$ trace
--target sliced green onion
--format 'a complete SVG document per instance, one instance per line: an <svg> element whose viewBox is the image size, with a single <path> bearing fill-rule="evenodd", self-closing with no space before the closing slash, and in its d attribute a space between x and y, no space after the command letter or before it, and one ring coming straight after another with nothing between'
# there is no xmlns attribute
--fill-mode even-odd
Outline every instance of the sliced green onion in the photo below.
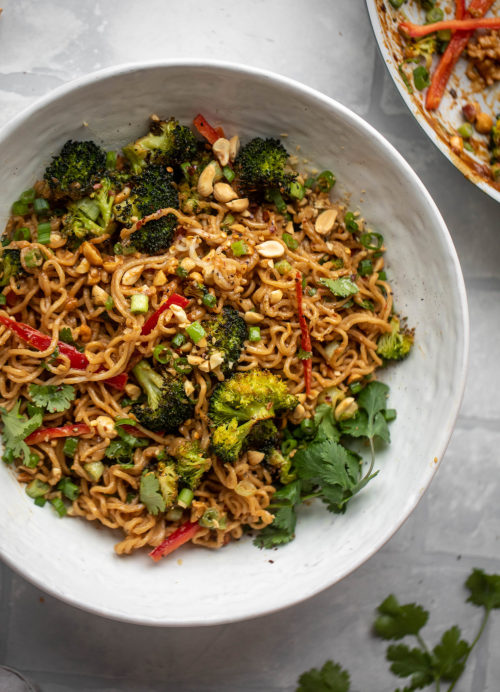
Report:
<svg viewBox="0 0 500 692"><path fill-rule="evenodd" d="M117 153L114 151L108 151L106 154L106 167L109 171L116 168L117 160Z"/></svg>
<svg viewBox="0 0 500 692"><path fill-rule="evenodd" d="M229 183L231 183L235 178L235 173L232 169L232 168L228 166L224 166L222 170L224 176Z"/></svg>
<svg viewBox="0 0 500 692"><path fill-rule="evenodd" d="M54 498L49 501L57 513L61 518L65 516L67 512L65 505L62 499L60 498Z"/></svg>
<svg viewBox="0 0 500 692"><path fill-rule="evenodd" d="M50 489L50 485L41 481L37 478L36 478L26 486L26 493L30 498L35 499L44 496Z"/></svg>
<svg viewBox="0 0 500 692"><path fill-rule="evenodd" d="M275 204L278 212L282 214L286 213L287 209L287 206L279 190L275 189L271 189L266 191L266 196L269 201Z"/></svg>
<svg viewBox="0 0 500 692"><path fill-rule="evenodd" d="M78 448L79 438L75 437L67 437L65 441L63 448L63 452L67 457L74 458L77 448Z"/></svg>
<svg viewBox="0 0 500 692"><path fill-rule="evenodd" d="M369 259L362 259L359 264L357 271L360 276L365 276L373 273L373 264L371 260Z"/></svg>
<svg viewBox="0 0 500 692"><path fill-rule="evenodd" d="M304 185L304 187L308 189L311 189L314 185L315 181L314 177L309 177L305 180Z"/></svg>
<svg viewBox="0 0 500 692"><path fill-rule="evenodd" d="M14 461L15 455L14 457L14 452L11 448L7 448L4 452L2 459L6 464L10 464Z"/></svg>
<svg viewBox="0 0 500 692"><path fill-rule="evenodd" d="M316 181L317 185L321 192L328 192L332 189L336 182L336 178L332 172L328 170L326 170L319 174Z"/></svg>
<svg viewBox="0 0 500 692"><path fill-rule="evenodd" d="M315 296L317 293L317 288L313 286L311 286L307 288L307 294L311 297Z"/></svg>
<svg viewBox="0 0 500 692"><path fill-rule="evenodd" d="M80 492L79 486L74 483L67 477L64 477L57 485L57 489L61 491L65 497L69 499L70 501L74 501L78 496Z"/></svg>
<svg viewBox="0 0 500 692"><path fill-rule="evenodd" d="M123 245L119 242L117 243L115 243L113 247L113 250L116 255L120 255L123 254Z"/></svg>
<svg viewBox="0 0 500 692"><path fill-rule="evenodd" d="M389 0L390 4L396 9L399 9L403 4L406 0Z"/></svg>
<svg viewBox="0 0 500 692"><path fill-rule="evenodd" d="M165 364L169 362L172 356L171 350L164 345L159 343L153 350L153 357L158 363Z"/></svg>
<svg viewBox="0 0 500 692"><path fill-rule="evenodd" d="M185 509L189 507L193 501L194 495L193 491L188 488L183 488L179 493L177 502L179 506Z"/></svg>
<svg viewBox="0 0 500 692"><path fill-rule="evenodd" d="M234 256L238 257L246 255L248 252L248 247L244 241L240 240L236 241L231 244L231 249L234 255Z"/></svg>
<svg viewBox="0 0 500 692"><path fill-rule="evenodd" d="M285 231L282 235L282 239L285 244L289 249L294 250L298 248L299 243L297 239L292 235L286 232Z"/></svg>
<svg viewBox="0 0 500 692"><path fill-rule="evenodd" d="M0 294L0 306L6 305L6 295L2 294Z"/></svg>
<svg viewBox="0 0 500 692"><path fill-rule="evenodd" d="M78 209L82 211L87 217L94 221L96 221L100 213L100 209L98 204L95 200L88 198L84 198L78 202Z"/></svg>
<svg viewBox="0 0 500 692"><path fill-rule="evenodd" d="M458 134L463 137L463 138L468 139L473 135L473 128L471 123L467 122L461 125L458 129Z"/></svg>
<svg viewBox="0 0 500 692"><path fill-rule="evenodd" d="M40 460L40 457L34 452L30 452L28 460L24 462L24 466L25 466L31 469L36 468Z"/></svg>
<svg viewBox="0 0 500 692"><path fill-rule="evenodd" d="M175 371L179 374L185 375L189 374L192 370L192 366L188 363L187 358L181 357L173 361L173 367Z"/></svg>
<svg viewBox="0 0 500 692"><path fill-rule="evenodd" d="M367 310L374 311L374 303L370 300L364 300L360 302L360 307Z"/></svg>
<svg viewBox="0 0 500 692"><path fill-rule="evenodd" d="M90 477L95 482L99 481L103 474L105 469L104 464L100 461L94 461L96 462L91 462L84 464L83 468Z"/></svg>
<svg viewBox="0 0 500 692"><path fill-rule="evenodd" d="M292 267L290 263L286 260L282 260L275 264L275 268L278 272L279 274L283 275L287 274L291 271Z"/></svg>
<svg viewBox="0 0 500 692"><path fill-rule="evenodd" d="M45 214L50 211L50 206L47 200L43 198L36 198L33 203L33 209L36 214L39 215Z"/></svg>
<svg viewBox="0 0 500 692"><path fill-rule="evenodd" d="M27 203L20 200L18 200L12 204L12 214L16 216L23 216L27 214L28 212L28 205Z"/></svg>
<svg viewBox="0 0 500 692"><path fill-rule="evenodd" d="M13 238L15 241L26 240L30 240L31 236L31 234L30 229L26 227L21 227L23 228L16 229L14 233Z"/></svg>
<svg viewBox="0 0 500 692"><path fill-rule="evenodd" d="M248 330L248 340L251 342L257 342L261 340L261 331L259 326L250 326Z"/></svg>
<svg viewBox="0 0 500 692"><path fill-rule="evenodd" d="M46 502L47 502L46 498L42 497L38 497L34 499L34 504L37 506L41 507L45 506Z"/></svg>
<svg viewBox="0 0 500 692"><path fill-rule="evenodd" d="M188 273L186 269L180 265L176 268L176 272L175 270L176 275L182 278L186 278L188 275Z"/></svg>
<svg viewBox="0 0 500 692"><path fill-rule="evenodd" d="M120 465L120 469L125 470L130 470L135 468L135 464L133 463L121 463Z"/></svg>
<svg viewBox="0 0 500 692"><path fill-rule="evenodd" d="M25 191L20 195L19 200L28 204L29 204L33 203L36 197L36 195L35 190L31 188Z"/></svg>
<svg viewBox="0 0 500 692"><path fill-rule="evenodd" d="M429 24L435 23L439 21L443 21L444 17L444 13L442 9L438 7L432 7L426 14L426 23Z"/></svg>
<svg viewBox="0 0 500 692"><path fill-rule="evenodd" d="M114 305L114 299L110 296L109 295L105 302L104 306L107 311L109 311L113 309Z"/></svg>
<svg viewBox="0 0 500 692"><path fill-rule="evenodd" d="M362 388L362 384L358 381L350 384L349 387L352 393L355 394L359 393L360 392Z"/></svg>
<svg viewBox="0 0 500 692"><path fill-rule="evenodd" d="M202 304L207 307L212 308L216 306L217 304L217 299L215 295L211 293L207 293L203 296L202 300Z"/></svg>
<svg viewBox="0 0 500 692"><path fill-rule="evenodd" d="M170 521L174 522L178 521L182 518L183 514L183 511L181 507L176 507L169 510L166 515L167 520Z"/></svg>
<svg viewBox="0 0 500 692"><path fill-rule="evenodd" d="M51 231L51 226L50 222L44 222L38 224L37 229L37 241L41 244L46 245L50 243Z"/></svg>
<svg viewBox="0 0 500 692"><path fill-rule="evenodd" d="M222 225L224 227L229 226L234 223L235 219L235 217L231 214L227 214L224 218Z"/></svg>
<svg viewBox="0 0 500 692"><path fill-rule="evenodd" d="M203 327L197 320L189 325L186 329L186 331L191 340L196 344L203 339L206 335L205 329Z"/></svg>
<svg viewBox="0 0 500 692"><path fill-rule="evenodd" d="M383 414L386 421L390 422L396 419L397 415L396 409L386 409Z"/></svg>
<svg viewBox="0 0 500 692"><path fill-rule="evenodd" d="M413 71L413 79L415 87L417 90L421 91L428 87L430 83L430 79L428 70L422 65L418 65Z"/></svg>
<svg viewBox="0 0 500 692"><path fill-rule="evenodd" d="M304 198L305 194L305 190L304 186L300 183L295 180L290 183L289 189L289 193L291 197L300 201Z"/></svg>
<svg viewBox="0 0 500 692"><path fill-rule="evenodd" d="M227 526L227 521L226 516L220 516L218 512L215 508L208 508L199 520L199 524L205 528L216 529L223 529Z"/></svg>
<svg viewBox="0 0 500 692"><path fill-rule="evenodd" d="M385 270L381 270L383 271L378 272L378 279L382 281L386 281L387 280L387 276Z"/></svg>
<svg viewBox="0 0 500 692"><path fill-rule="evenodd" d="M355 218L354 213L349 211L345 214L344 221L346 228L349 232L354 233L359 231L359 227L357 223Z"/></svg>
<svg viewBox="0 0 500 692"><path fill-rule="evenodd" d="M132 314L144 314L148 312L149 306L149 299L147 295L140 293L142 294L132 294L131 299L130 310Z"/></svg>
<svg viewBox="0 0 500 692"><path fill-rule="evenodd" d="M366 249L373 250L379 250L382 248L384 240L383 236L381 234L372 232L367 232L362 234L360 238L360 242Z"/></svg>
<svg viewBox="0 0 500 692"><path fill-rule="evenodd" d="M171 343L172 347L176 349L181 348L179 347L183 346L186 341L186 337L181 333L178 333L172 338Z"/></svg>

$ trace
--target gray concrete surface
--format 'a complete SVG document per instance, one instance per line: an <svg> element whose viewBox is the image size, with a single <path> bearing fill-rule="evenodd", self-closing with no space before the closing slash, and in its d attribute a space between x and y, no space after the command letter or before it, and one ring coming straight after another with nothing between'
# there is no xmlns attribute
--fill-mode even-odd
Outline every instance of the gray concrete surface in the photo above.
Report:
<svg viewBox="0 0 500 692"><path fill-rule="evenodd" d="M301 81L343 102L369 121L394 144L420 176L437 203L453 236L465 275L471 312L471 353L469 378L462 410L442 467L419 507L387 546L349 578L305 603L262 619L205 629L161 630L116 623L76 610L42 593L0 564L0 663L21 670L44 692L164 692L243 692L293 690L299 673L332 657L351 670L354 691L387 692L399 686L384 662L384 645L369 634L374 608L391 590L403 600L418 600L433 610L427 638L434 644L444 629L457 622L470 639L479 622L480 611L465 603L464 580L473 566L500 573L500 368L498 362L500 331L500 214L498 205L468 182L430 142L408 112L385 69L374 40L364 4L361 0L256 0L172 1L164 0L5 0L0 26L0 124L39 97L64 82L98 68L134 60L207 56L268 68ZM498 692L500 688L500 615L496 613L456 692Z"/></svg>

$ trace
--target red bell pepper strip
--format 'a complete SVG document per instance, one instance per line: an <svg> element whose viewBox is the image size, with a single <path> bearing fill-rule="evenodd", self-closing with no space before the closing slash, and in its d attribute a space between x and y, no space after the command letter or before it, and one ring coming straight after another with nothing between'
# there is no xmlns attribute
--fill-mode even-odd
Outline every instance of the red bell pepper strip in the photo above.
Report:
<svg viewBox="0 0 500 692"><path fill-rule="evenodd" d="M40 351L46 350L52 342L51 338L28 325L14 320L6 316L0 315L0 323L9 328L22 340L34 348ZM72 368L80 370L85 370L89 363L87 357L71 345L59 340L57 346L61 354L68 357Z"/></svg>
<svg viewBox="0 0 500 692"><path fill-rule="evenodd" d="M193 123L196 128L201 135L212 145L216 142L219 138L224 136L223 131L220 135L221 129L215 130L200 113L194 119Z"/></svg>
<svg viewBox="0 0 500 692"><path fill-rule="evenodd" d="M50 346L51 338L28 325L14 320L6 316L0 315L0 323L8 328L29 345L40 351L46 350ZM73 346L62 341L58 341L57 347L60 353L68 357L71 367L78 370L86 370L89 364L87 357ZM119 390L123 390L128 379L127 372L104 380L109 385ZM100 371L105 370L101 366Z"/></svg>
<svg viewBox="0 0 500 692"><path fill-rule="evenodd" d="M423 25L417 24L407 21L400 22L398 29L412 38L420 38L428 35L432 33L444 30L459 31L473 31L477 29L500 29L500 17L490 17L486 18L465 18L461 20L452 19L440 21L430 24Z"/></svg>
<svg viewBox="0 0 500 692"><path fill-rule="evenodd" d="M459 20L463 19L465 15L465 0L456 0L455 19Z"/></svg>
<svg viewBox="0 0 500 692"><path fill-rule="evenodd" d="M301 347L303 351L310 352L312 351L311 341L307 322L303 312L303 301L302 280L302 276L300 272L297 272L295 280L296 291L298 310L299 323L301 331ZM303 360L304 377L306 393L308 396L311 392L312 370L312 355L308 358Z"/></svg>
<svg viewBox="0 0 500 692"><path fill-rule="evenodd" d="M132 425L128 424L124 424L119 426L126 432L130 434L140 438L140 437L144 438L148 436L136 427Z"/></svg>
<svg viewBox="0 0 500 692"><path fill-rule="evenodd" d="M173 304L177 305L184 308L189 304L189 300L178 294L174 293L168 297L166 301L149 317L143 325L141 331L141 335L148 335L157 325L160 315L168 309Z"/></svg>
<svg viewBox="0 0 500 692"><path fill-rule="evenodd" d="M149 555L153 560L157 562L163 557L169 554L193 538L200 528L197 522L193 523L188 521L183 524L160 544L149 553Z"/></svg>
<svg viewBox="0 0 500 692"><path fill-rule="evenodd" d="M434 110L438 108L446 88L448 82L454 67L473 33L469 32L456 32L452 37L436 69L433 74L430 85L427 91L425 107L429 110ZM495 0L471 0L468 10L463 14L463 18L476 17L482 17L490 8Z"/></svg>
<svg viewBox="0 0 500 692"><path fill-rule="evenodd" d="M92 429L86 424L79 423L75 424L68 424L63 426L50 428L41 428L35 431L25 438L25 443L29 445L34 445L43 442L48 442L49 440L58 438L78 436L90 433Z"/></svg>

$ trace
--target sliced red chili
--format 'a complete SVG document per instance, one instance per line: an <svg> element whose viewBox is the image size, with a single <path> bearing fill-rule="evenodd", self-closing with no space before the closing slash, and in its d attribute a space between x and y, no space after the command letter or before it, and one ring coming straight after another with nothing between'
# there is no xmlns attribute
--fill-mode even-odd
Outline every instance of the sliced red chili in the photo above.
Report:
<svg viewBox="0 0 500 692"><path fill-rule="evenodd" d="M149 555L154 561L158 561L192 539L196 534L200 528L198 523L193 523L188 521L183 524L160 544L149 553Z"/></svg>

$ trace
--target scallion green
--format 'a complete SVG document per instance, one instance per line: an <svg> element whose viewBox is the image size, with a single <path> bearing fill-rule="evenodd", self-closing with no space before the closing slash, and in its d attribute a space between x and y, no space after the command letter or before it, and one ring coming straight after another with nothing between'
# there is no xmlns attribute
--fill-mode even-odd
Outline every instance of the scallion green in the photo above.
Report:
<svg viewBox="0 0 500 692"><path fill-rule="evenodd" d="M372 232L367 232L362 234L360 238L360 242L366 249L375 251L381 249L383 245L384 239L382 235L378 233Z"/></svg>
<svg viewBox="0 0 500 692"><path fill-rule="evenodd" d="M202 304L207 307L212 308L216 306L217 304L217 299L215 295L211 293L207 293L203 296L202 300Z"/></svg>
<svg viewBox="0 0 500 692"><path fill-rule="evenodd" d="M190 339L196 344L200 342L206 335L205 329L203 327L197 320L189 325L186 329L186 331Z"/></svg>
<svg viewBox="0 0 500 692"><path fill-rule="evenodd" d="M75 501L80 492L79 486L72 482L69 477L64 477L57 485L57 489L61 491L65 497L71 501Z"/></svg>
<svg viewBox="0 0 500 692"><path fill-rule="evenodd" d="M50 500L50 502L54 509L61 518L65 516L67 512L65 505L62 499L57 497Z"/></svg>
<svg viewBox="0 0 500 692"><path fill-rule="evenodd" d="M153 358L161 364L167 364L171 360L172 356L172 352L168 347L163 344L158 344L153 350Z"/></svg>
<svg viewBox="0 0 500 692"><path fill-rule="evenodd" d="M28 212L28 204L25 202L20 200L16 200L12 205L12 214L16 216L23 216L27 214Z"/></svg>
<svg viewBox="0 0 500 692"><path fill-rule="evenodd" d="M50 485L41 481L40 479L36 478L26 486L26 493L30 498L35 499L44 496L50 489Z"/></svg>
<svg viewBox="0 0 500 692"><path fill-rule="evenodd" d="M69 437L65 439L63 448L63 452L68 458L73 458L75 454L78 447L79 438L75 437Z"/></svg>
<svg viewBox="0 0 500 692"><path fill-rule="evenodd" d="M298 181L295 180L290 183L289 188L289 193L291 197L300 201L304 198L305 194L305 187Z"/></svg>
<svg viewBox="0 0 500 692"><path fill-rule="evenodd" d="M31 188L25 191L20 195L19 200L28 204L29 204L33 203L36 197L36 195L35 190Z"/></svg>
<svg viewBox="0 0 500 692"><path fill-rule="evenodd" d="M237 240L231 244L231 249L235 257L245 256L248 252L248 247L244 241L242 240Z"/></svg>
<svg viewBox="0 0 500 692"><path fill-rule="evenodd" d="M37 242L41 244L46 245L50 243L51 233L51 226L50 222L44 222L38 224L37 229Z"/></svg>
<svg viewBox="0 0 500 692"><path fill-rule="evenodd" d="M284 275L288 274L291 271L292 267L290 263L286 260L282 260L275 264L275 268L278 272L279 274Z"/></svg>
<svg viewBox="0 0 500 692"><path fill-rule="evenodd" d="M177 502L179 506L185 509L189 507L193 501L194 495L193 491L188 488L183 488L179 493Z"/></svg>
<svg viewBox="0 0 500 692"><path fill-rule="evenodd" d="M285 244L290 250L294 250L298 248L299 243L297 239L292 235L290 233L284 232L282 235L282 239Z"/></svg>
<svg viewBox="0 0 500 692"><path fill-rule="evenodd" d="M117 153L114 151L108 151L106 154L106 167L108 170L112 170L116 168L117 160Z"/></svg>
<svg viewBox="0 0 500 692"><path fill-rule="evenodd" d="M36 198L33 203L33 209L36 215L42 215L47 214L50 210L50 206L47 200L43 198Z"/></svg>
<svg viewBox="0 0 500 692"><path fill-rule="evenodd" d="M90 462L83 465L85 472L89 475L91 479L95 482L99 481L103 474L105 469L104 464L100 461L96 461L94 462Z"/></svg>
<svg viewBox="0 0 500 692"><path fill-rule="evenodd" d="M430 78L428 70L422 64L413 69L413 79L415 87L417 90L421 91L428 87L430 83Z"/></svg>
<svg viewBox="0 0 500 692"><path fill-rule="evenodd" d="M236 175L232 168L229 166L224 166L222 170L224 176L229 183L230 183L234 180Z"/></svg>
<svg viewBox="0 0 500 692"><path fill-rule="evenodd" d="M171 340L171 344L173 348L178 349L182 347L186 341L186 337L181 333L177 333Z"/></svg>
<svg viewBox="0 0 500 692"><path fill-rule="evenodd" d="M186 357L181 357L173 360L173 368L178 374L185 375L189 374L193 368L188 362Z"/></svg>
<svg viewBox="0 0 500 692"><path fill-rule="evenodd" d="M317 176L316 183L318 187L321 192L328 192L332 189L336 182L336 178L332 172L326 169Z"/></svg>
<svg viewBox="0 0 500 692"><path fill-rule="evenodd" d="M369 259L362 259L359 264L357 271L360 276L365 276L369 275L373 273L373 264L371 260Z"/></svg>
<svg viewBox="0 0 500 692"><path fill-rule="evenodd" d="M26 240L30 240L31 236L31 234L30 229L26 227L21 227L23 228L19 228L14 231L13 239L16 241Z"/></svg>
<svg viewBox="0 0 500 692"><path fill-rule="evenodd" d="M260 327L258 326L250 326L248 330L248 340L251 342L257 342L261 340L261 334Z"/></svg>
<svg viewBox="0 0 500 692"><path fill-rule="evenodd" d="M130 310L132 314L144 314L148 312L149 306L149 299L147 295L142 293L140 294L133 294L131 297Z"/></svg>

